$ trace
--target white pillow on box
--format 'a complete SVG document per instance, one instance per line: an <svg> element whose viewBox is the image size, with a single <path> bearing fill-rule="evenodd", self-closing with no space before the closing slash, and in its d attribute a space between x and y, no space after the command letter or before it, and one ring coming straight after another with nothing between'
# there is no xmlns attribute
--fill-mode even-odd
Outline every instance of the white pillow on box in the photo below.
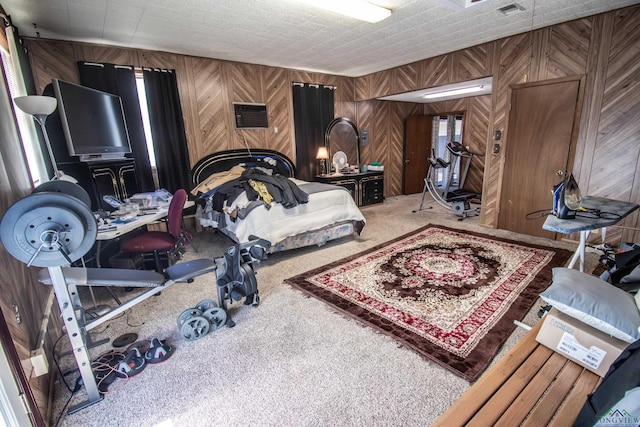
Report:
<svg viewBox="0 0 640 427"><path fill-rule="evenodd" d="M553 271L553 282L540 296L543 300L558 310L612 336L629 343L633 343L640 338L640 311L632 295L594 276L571 269L556 267Z"/></svg>

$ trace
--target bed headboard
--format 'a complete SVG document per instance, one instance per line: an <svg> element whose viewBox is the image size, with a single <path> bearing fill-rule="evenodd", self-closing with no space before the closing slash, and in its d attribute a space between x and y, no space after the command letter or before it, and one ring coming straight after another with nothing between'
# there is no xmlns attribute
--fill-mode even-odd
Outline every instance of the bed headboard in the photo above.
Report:
<svg viewBox="0 0 640 427"><path fill-rule="evenodd" d="M294 177L295 171L295 167L292 161L285 155L274 150L266 149L237 149L221 151L209 155L199 160L192 169L193 183L195 186L214 173L221 172L231 169L234 165L244 164L248 167L260 166L267 159L274 159L276 163L274 168L276 172L282 175L290 177Z"/></svg>

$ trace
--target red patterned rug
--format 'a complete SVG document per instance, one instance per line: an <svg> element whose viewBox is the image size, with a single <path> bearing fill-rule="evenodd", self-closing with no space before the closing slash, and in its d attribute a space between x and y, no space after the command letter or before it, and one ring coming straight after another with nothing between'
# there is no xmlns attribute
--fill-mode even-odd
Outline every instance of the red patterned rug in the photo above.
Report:
<svg viewBox="0 0 640 427"><path fill-rule="evenodd" d="M530 245L476 233L436 226L428 226L369 250L286 280L290 284L390 335L427 357L470 381L474 381L487 367L503 343L515 328L513 321L522 319L551 281L551 269L564 264L572 254L567 250Z"/></svg>

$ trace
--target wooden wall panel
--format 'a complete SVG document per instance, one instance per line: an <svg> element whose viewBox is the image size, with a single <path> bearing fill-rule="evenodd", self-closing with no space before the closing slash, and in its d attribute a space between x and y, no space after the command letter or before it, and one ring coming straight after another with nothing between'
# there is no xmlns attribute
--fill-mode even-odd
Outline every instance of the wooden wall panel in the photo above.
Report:
<svg viewBox="0 0 640 427"><path fill-rule="evenodd" d="M452 79L453 82L458 82L486 77L492 75L493 43L486 43L455 52L452 55L453 66L452 71L453 76Z"/></svg>
<svg viewBox="0 0 640 427"><path fill-rule="evenodd" d="M550 79L585 74L588 56L591 31L591 23L592 19L586 18L557 25L550 28L550 36L548 52L548 67L546 75L541 79Z"/></svg>
<svg viewBox="0 0 640 427"><path fill-rule="evenodd" d="M264 82L266 93L266 103L268 108L270 131L270 140L269 145L261 148L270 148L283 153L295 161L295 144L293 144L294 138L291 109L292 101L292 94L290 82L287 81L287 71L281 68L264 67ZM275 127L279 129L275 133Z"/></svg>
<svg viewBox="0 0 640 427"><path fill-rule="evenodd" d="M364 101L368 100L372 98L371 93L371 75L367 75L365 76L359 77L355 79L355 101Z"/></svg>
<svg viewBox="0 0 640 427"><path fill-rule="evenodd" d="M39 94L41 94L45 87L51 82L52 78L56 78L75 83L79 83L79 74L77 68L73 44L62 42L47 41L43 40L36 45L37 49L33 49L33 43L28 44L29 51L35 83Z"/></svg>
<svg viewBox="0 0 640 427"><path fill-rule="evenodd" d="M525 82L529 74L531 39L531 33L526 33L503 39L496 42L495 51L492 98L493 112L493 121L491 131L503 130L502 146L500 155L487 157L485 162L484 181L482 195L481 223L496 227L497 223L504 153L508 146L507 141L506 116L510 102L510 85Z"/></svg>
<svg viewBox="0 0 640 427"><path fill-rule="evenodd" d="M451 83L451 55L447 54L427 59L420 62L420 70L418 78L418 86L421 88L426 88L438 86L449 83Z"/></svg>
<svg viewBox="0 0 640 427"><path fill-rule="evenodd" d="M179 55L167 52L142 50L137 50L137 54L138 58L136 66L143 67L165 69L176 69L178 66L178 57ZM124 65L131 65L129 64L121 64Z"/></svg>
<svg viewBox="0 0 640 427"><path fill-rule="evenodd" d="M640 120L640 65L637 48L640 44L640 35L636 29L640 18L640 8L625 10L617 13L614 20L616 24L612 34L597 137L588 187L589 194L623 200L630 200L635 187L635 197L639 197L637 187L640 183L636 181L638 173L640 154L640 143L638 143L638 124ZM637 212L623 223L627 226L638 227ZM616 232L622 234L622 230L617 228Z"/></svg>
<svg viewBox="0 0 640 427"><path fill-rule="evenodd" d="M373 118L374 104L378 101L368 100L357 103L357 112L356 123L359 129L367 129L369 132L369 145L360 147L360 158L362 164L370 164L375 160L373 154L376 151L372 148L377 144L377 140L374 137L375 133L375 129L373 129Z"/></svg>
<svg viewBox="0 0 640 427"><path fill-rule="evenodd" d="M474 156L466 178L465 189L479 193L483 190L485 160L488 152L491 152L490 135L488 124L490 123L491 115L491 95L470 98L465 115L464 141L464 145L469 147L472 152L484 154L481 156Z"/></svg>
<svg viewBox="0 0 640 427"><path fill-rule="evenodd" d="M78 44L74 45L76 57L84 60L90 62L107 63L125 65L138 65L138 56L135 50L110 46L102 46L85 44L83 45Z"/></svg>
<svg viewBox="0 0 640 427"><path fill-rule="evenodd" d="M185 102L185 94L181 92L182 105L195 106L197 129L197 144L191 143L189 148L192 164L208 153L232 148L230 133L231 118L227 117L228 108L224 108L229 104L226 86L223 82L222 66L221 61L202 58L190 58L191 68L187 71L192 75L193 86L189 86L189 95L191 102ZM184 76L179 79L184 81Z"/></svg>
<svg viewBox="0 0 640 427"><path fill-rule="evenodd" d="M229 98L231 102L263 103L264 99L262 88L263 81L262 76L262 66L251 64L228 62L224 64L230 80L229 91ZM261 129L249 129L245 130L235 130L239 138L233 138L232 148L243 148L247 145L254 148L264 147L266 143L267 130Z"/></svg>
<svg viewBox="0 0 640 427"><path fill-rule="evenodd" d="M402 194L402 188L404 165L404 123L410 104L399 102L392 102L390 106L387 120L389 121L388 152L387 160L385 164L385 179L386 189L385 194L392 195L397 195Z"/></svg>
<svg viewBox="0 0 640 427"><path fill-rule="evenodd" d="M385 70L371 75L371 89L372 91L371 96L374 98L391 93L392 70Z"/></svg>
<svg viewBox="0 0 640 427"><path fill-rule="evenodd" d="M391 75L391 84L390 93L397 94L416 90L421 88L418 84L418 78L420 70L420 63L413 63L398 67L393 69Z"/></svg>

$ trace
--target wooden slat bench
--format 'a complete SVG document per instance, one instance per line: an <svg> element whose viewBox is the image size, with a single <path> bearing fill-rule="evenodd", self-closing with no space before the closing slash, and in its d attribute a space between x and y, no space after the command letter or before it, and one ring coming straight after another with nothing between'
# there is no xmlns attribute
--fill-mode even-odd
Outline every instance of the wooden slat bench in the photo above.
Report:
<svg viewBox="0 0 640 427"><path fill-rule="evenodd" d="M593 392L602 378L537 342L536 337L543 321L539 321L507 354L485 373L443 414L431 426L514 426L518 425L535 426L567 426L572 425L583 405L588 394Z"/></svg>

